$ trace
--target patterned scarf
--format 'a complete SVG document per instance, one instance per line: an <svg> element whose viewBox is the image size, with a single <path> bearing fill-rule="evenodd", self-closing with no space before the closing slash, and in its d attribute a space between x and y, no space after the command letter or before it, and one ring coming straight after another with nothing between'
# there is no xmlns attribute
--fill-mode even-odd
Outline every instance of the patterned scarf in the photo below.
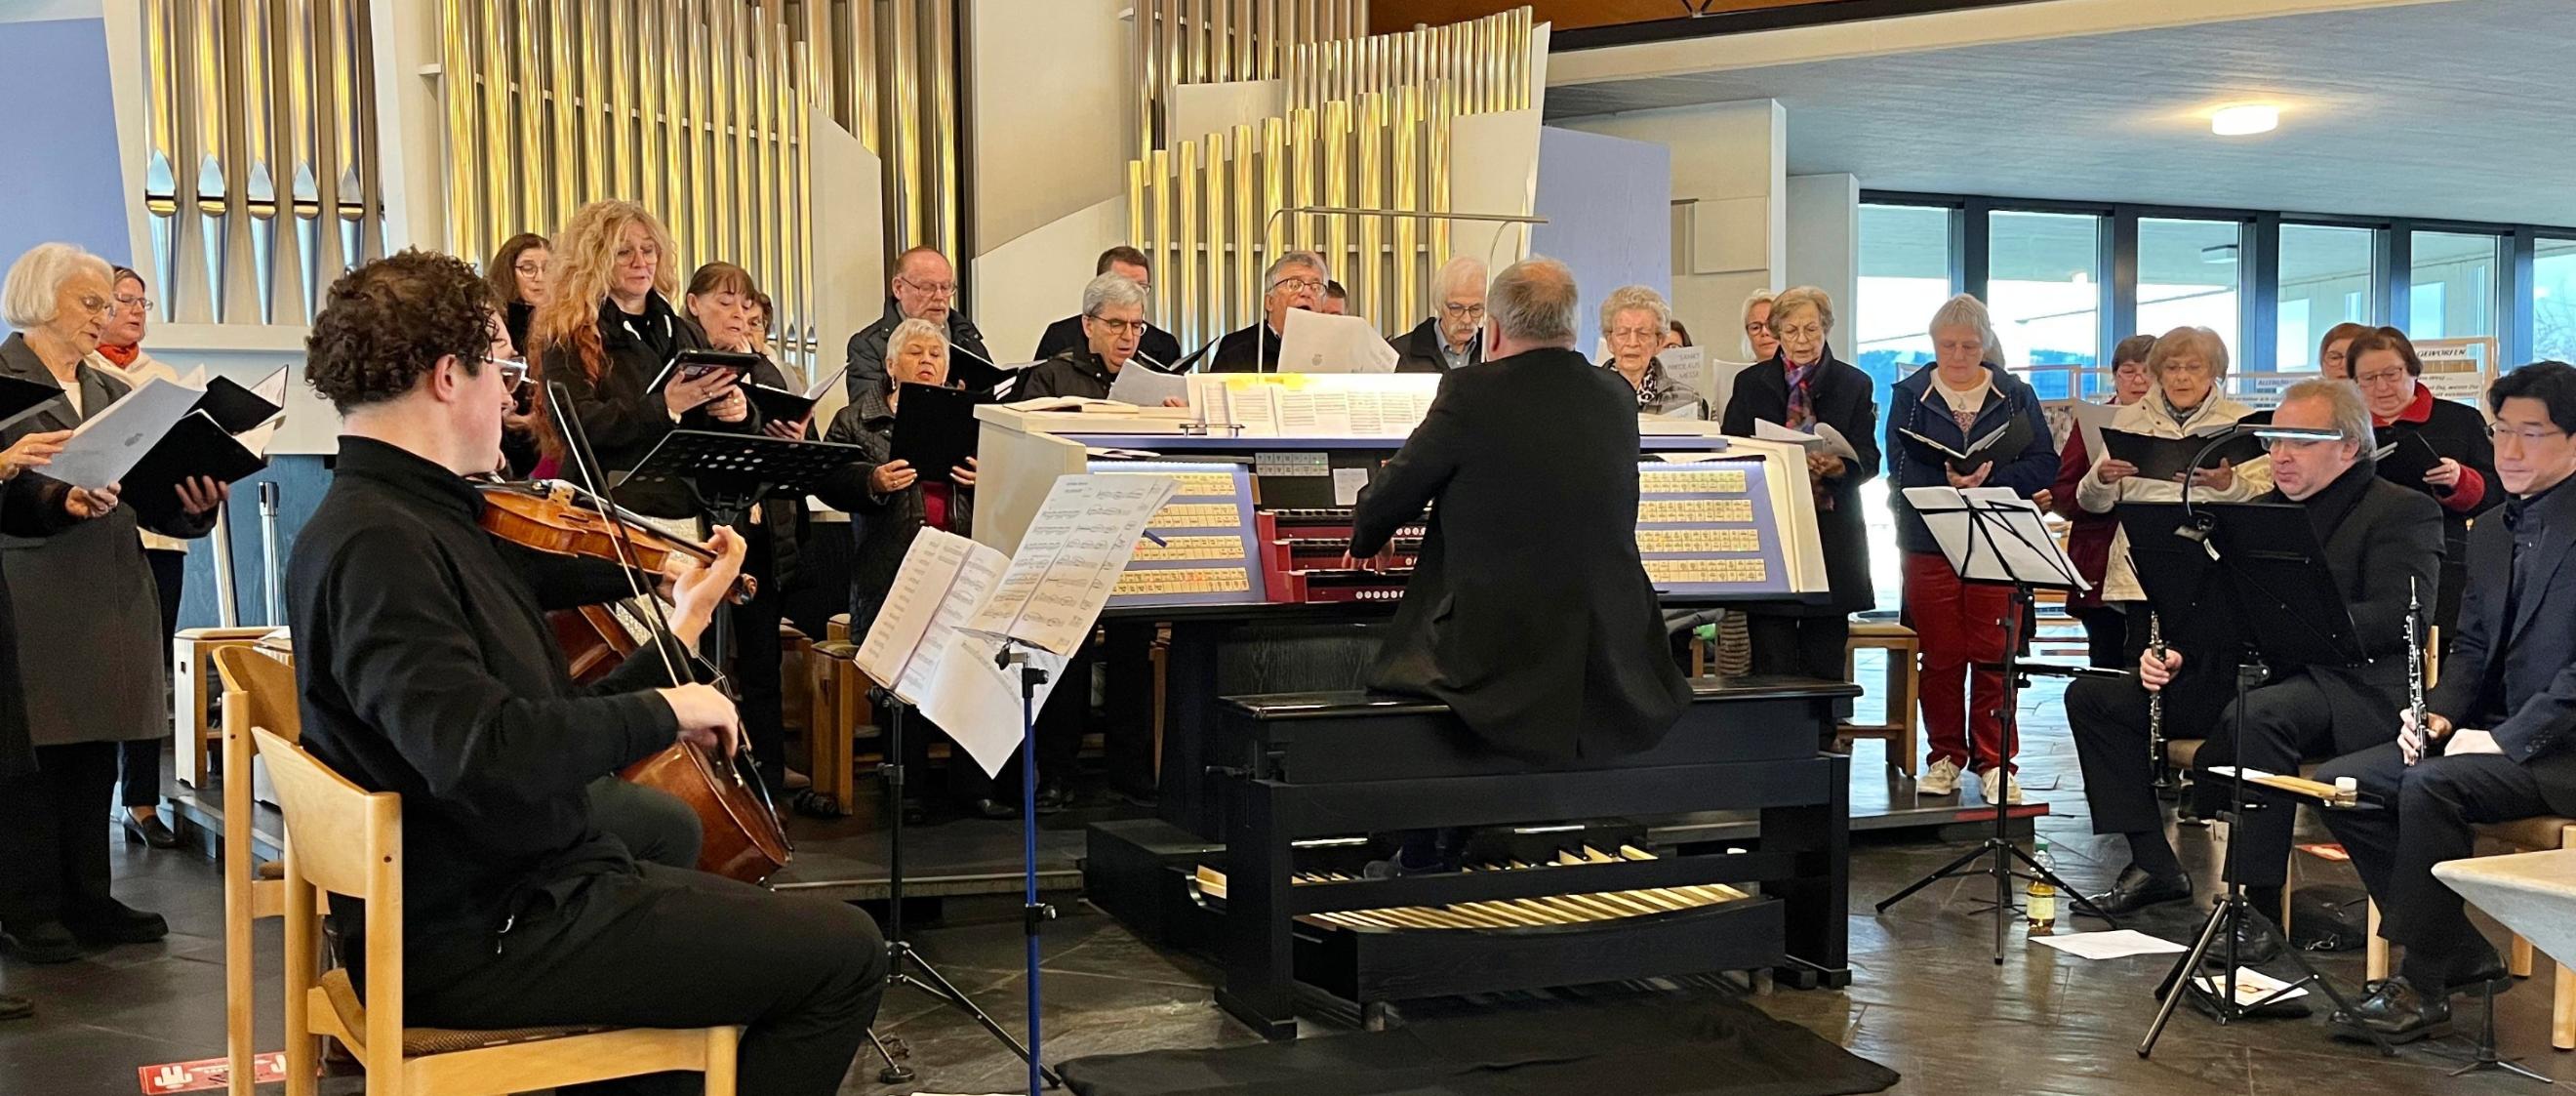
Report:
<svg viewBox="0 0 2576 1096"><path fill-rule="evenodd" d="M1811 383L1823 360L1803 366L1791 365L1783 355L1782 359L1788 390L1787 421L1784 425L1797 430L1810 430L1814 421L1812 402Z"/></svg>

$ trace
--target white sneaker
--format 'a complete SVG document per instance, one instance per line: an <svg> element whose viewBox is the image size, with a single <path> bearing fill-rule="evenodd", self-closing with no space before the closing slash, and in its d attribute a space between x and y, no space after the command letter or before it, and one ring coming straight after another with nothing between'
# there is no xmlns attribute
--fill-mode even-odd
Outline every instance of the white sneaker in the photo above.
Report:
<svg viewBox="0 0 2576 1096"><path fill-rule="evenodd" d="M1962 771L1959 765L1947 758L1940 758L1933 761L1918 779L1918 794L1928 796L1948 796L1956 794Z"/></svg>
<svg viewBox="0 0 2576 1096"><path fill-rule="evenodd" d="M2022 804L2023 796L2016 779L1999 766L1980 774L1981 791L1985 801L1990 804L1998 802L1998 786L2001 786L2001 802L2008 806Z"/></svg>

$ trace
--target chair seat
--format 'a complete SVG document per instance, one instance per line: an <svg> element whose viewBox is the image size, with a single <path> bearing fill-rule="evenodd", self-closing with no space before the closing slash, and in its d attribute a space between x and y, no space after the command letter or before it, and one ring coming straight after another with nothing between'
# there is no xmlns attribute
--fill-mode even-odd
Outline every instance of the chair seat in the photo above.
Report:
<svg viewBox="0 0 2576 1096"><path fill-rule="evenodd" d="M2576 819L2556 816L2538 816L2506 822L2481 824L2475 826L2477 833L2481 836L2530 850L2556 850L2564 845L2563 833L2566 827L2576 826Z"/></svg>
<svg viewBox="0 0 2576 1096"><path fill-rule="evenodd" d="M1855 621L1849 627L1849 638L1856 641L1867 640L1914 639L1917 635L1911 628L1893 621Z"/></svg>
<svg viewBox="0 0 2576 1096"><path fill-rule="evenodd" d="M486 1030L468 1030L429 1028L406 1028L403 1032L403 1056L413 1058L461 1052L497 1046L543 1041L615 1030L610 1025L585 1025ZM366 1029L366 1012L344 967L326 972L318 982L343 1028L352 1034L362 1036Z"/></svg>
<svg viewBox="0 0 2576 1096"><path fill-rule="evenodd" d="M254 877L260 880L282 880L284 876L284 865L283 861L272 860L259 863L254 870Z"/></svg>

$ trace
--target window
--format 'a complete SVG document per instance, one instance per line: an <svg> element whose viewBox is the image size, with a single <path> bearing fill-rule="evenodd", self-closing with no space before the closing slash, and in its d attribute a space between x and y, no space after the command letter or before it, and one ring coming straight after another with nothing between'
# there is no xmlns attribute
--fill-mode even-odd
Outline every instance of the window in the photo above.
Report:
<svg viewBox="0 0 2576 1096"><path fill-rule="evenodd" d="M2277 317L2277 371L2310 373L2318 369L2317 344L2327 329L2344 322L2369 323L2372 318L2375 230L2367 228L2285 224L2280 229L2279 311Z"/></svg>
<svg viewBox="0 0 2576 1096"><path fill-rule="evenodd" d="M1883 426L1893 383L1934 357L1925 322L1956 289L1952 280L1954 211L1946 207L1864 204L1860 208L1858 298L1849 310L1849 337L1834 340L1840 355L1872 376ZM1896 550L1893 520L1887 505L1885 479L1880 476L1863 485L1861 497L1867 521L1877 610L1895 611L1902 599L1902 554Z"/></svg>
<svg viewBox="0 0 2576 1096"><path fill-rule="evenodd" d="M2021 370L2043 400L2108 389L2107 377L2083 375L2080 370L2097 365L2101 347L2102 217L2090 214L1997 211L1990 215L1988 303L2007 366Z"/></svg>
<svg viewBox="0 0 2576 1096"><path fill-rule="evenodd" d="M2417 231L2413 233L2408 334L2416 340L2499 335L2498 311L2499 238L2491 235Z"/></svg>
<svg viewBox="0 0 2576 1096"><path fill-rule="evenodd" d="M2137 249L2138 287L2137 315L2140 332L2158 335L2180 326L2201 326L2215 330L2229 351L2231 375L2244 371L2240 287L2242 279L2243 227L2239 222L2140 218Z"/></svg>
<svg viewBox="0 0 2576 1096"><path fill-rule="evenodd" d="M2536 241L2532 298L2534 326L2533 357L2538 360L2576 361L2576 239L2541 239Z"/></svg>

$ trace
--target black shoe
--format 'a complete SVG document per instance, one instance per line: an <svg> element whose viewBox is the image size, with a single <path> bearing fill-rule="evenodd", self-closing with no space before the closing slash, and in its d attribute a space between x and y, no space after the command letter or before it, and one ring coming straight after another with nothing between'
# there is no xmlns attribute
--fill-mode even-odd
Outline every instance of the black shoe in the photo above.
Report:
<svg viewBox="0 0 2576 1096"><path fill-rule="evenodd" d="M2393 1044L2411 1043L2436 1033L2449 1025L2451 1010L2448 992L2433 996L2422 993L2402 974L2376 983L2369 994L2348 1013L2339 1011L2330 1018L2338 1036L2367 1041L2373 1034Z"/></svg>
<svg viewBox="0 0 2576 1096"><path fill-rule="evenodd" d="M2258 967L2279 957L2282 948L2281 935L2270 919L2261 914L2249 912L2235 927L2237 965L2244 967ZM2202 965L2206 970L2219 971L2226 969L2229 955L2228 941L2223 937L2213 941L2209 951L2203 956Z"/></svg>
<svg viewBox="0 0 2576 1096"><path fill-rule="evenodd" d="M82 958L83 951L78 940L58 921L44 921L23 926L13 925L0 936L22 960L34 964L57 964Z"/></svg>
<svg viewBox="0 0 2576 1096"><path fill-rule="evenodd" d="M1070 805L1071 797L1063 781L1051 779L1042 782L1036 793L1036 810L1042 816L1058 814Z"/></svg>
<svg viewBox="0 0 2576 1096"><path fill-rule="evenodd" d="M2133 864L2121 871L2108 891L2085 898L2091 908L2079 903L2072 908L2076 914L2090 914L2097 909L2102 916L2121 917L2151 906L2190 899L2193 893L2192 883L2186 874L2178 873L2168 876L2154 876Z"/></svg>
<svg viewBox="0 0 2576 1096"><path fill-rule="evenodd" d="M35 1012L34 1004L26 998L10 995L0 994L0 1021L31 1018Z"/></svg>
<svg viewBox="0 0 2576 1096"><path fill-rule="evenodd" d="M113 899L109 899L102 905L77 912L68 917L65 923L75 937L89 944L123 944L156 942L167 936L169 930L166 920L159 914L135 909Z"/></svg>
<svg viewBox="0 0 2576 1096"><path fill-rule="evenodd" d="M180 846L180 840L159 818L157 814L137 822L129 813L120 820L126 843L130 845L139 844L155 849L174 849Z"/></svg>
<svg viewBox="0 0 2576 1096"><path fill-rule="evenodd" d="M1021 811L1017 804L990 798L975 800L971 808L976 815L987 820L1015 820L1021 818Z"/></svg>

